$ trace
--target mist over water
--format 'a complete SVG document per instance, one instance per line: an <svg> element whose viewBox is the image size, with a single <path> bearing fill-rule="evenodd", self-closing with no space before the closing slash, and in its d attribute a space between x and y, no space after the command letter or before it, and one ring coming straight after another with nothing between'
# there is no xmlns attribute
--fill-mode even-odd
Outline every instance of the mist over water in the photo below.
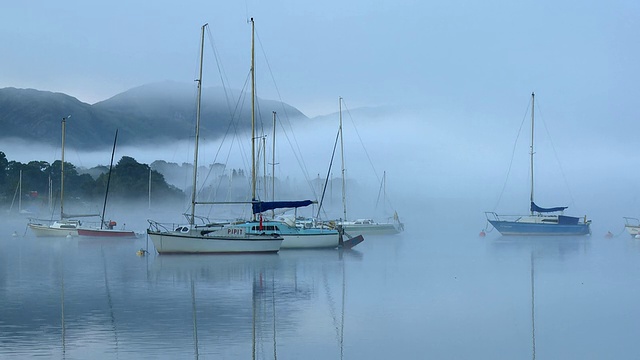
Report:
<svg viewBox="0 0 640 360"><path fill-rule="evenodd" d="M357 135L347 116L343 116L348 217L374 217L382 173L386 172L386 194L407 230L398 236L369 236L351 252L325 251L280 251L276 256L158 256L145 235L125 243L70 239L38 239L26 229L26 217L3 216L0 225L0 356L14 358L39 355L47 357L136 358L216 357L249 358L255 352L259 358L412 358L416 356L438 358L531 358L534 350L537 358L634 358L638 351L638 317L640 241L623 232L623 216L640 217L640 205L634 190L635 178L620 165L635 158L617 145L595 136L566 144L562 134L554 138L555 153L546 149L543 138L536 151L536 201L542 206L570 205L567 214L592 218L592 236L572 238L506 238L488 228L486 238L477 235L488 226L483 211L513 214L529 212L529 154L526 134L513 146L519 123L499 131L467 119L418 112L382 118L356 118ZM275 194L314 199L321 194L314 181L325 177L338 128L337 119L295 124L287 134L278 129L275 176L289 186L278 189ZM183 222L191 200L187 195L182 203L109 201L106 215L128 229L145 232L148 218L163 222ZM147 165L156 160L190 164L194 146L185 141L153 147L117 148L116 157L129 156ZM205 140L200 152L200 164L225 163L228 169L248 169L250 149L247 139L219 151L220 142ZM248 217L250 207L201 206L197 212L217 218ZM108 162L108 149L103 153L67 152L67 161L87 167ZM342 216L340 180L327 189L327 216ZM40 148L32 154L11 144L7 158L26 162L43 158ZM340 178L339 147L331 174L334 179ZM175 185L185 189L191 186L190 174L181 174L184 183ZM102 203L69 205L101 210ZM299 209L301 216L314 215L316 208ZM143 258L134 254L141 247L151 252ZM250 195L248 182L240 185ZM608 230L617 236L605 239ZM267 139L267 163L271 154ZM30 157L20 160L11 154Z"/></svg>
<svg viewBox="0 0 640 360"><path fill-rule="evenodd" d="M369 212L382 203L381 196L385 193L394 210L402 217L432 207L451 214L470 211L470 216L462 220L482 229L485 211L513 214L528 212L529 192L529 140L526 109L522 106L510 121L505 115L491 119L463 113L442 114L432 110L411 109L395 112L371 110L365 113L343 111L345 173L347 180L348 217L370 217ZM570 206L566 213L578 216L586 215L593 220L594 229L615 231L622 227L622 216L633 216L640 211L640 204L636 194L634 173L625 170L637 157L626 150L622 142L591 132L589 136L576 137L562 131L562 122L546 115L539 123L539 133L536 137L535 200L542 206ZM276 197L321 199L322 185L327 175L339 125L337 114L291 123L286 118L278 119L276 139L275 175L281 185L276 191ZM222 164L227 170L242 169L247 176L242 184L233 184L245 190L247 201L250 196L250 169L251 147L248 133L227 134L225 141L202 139L199 154L199 164L205 168L214 163ZM157 160L189 166L193 161L193 139L134 147L123 146L116 149L116 161L123 156L129 156L141 163L150 164ZM8 159L24 162L35 160L56 161L60 155L60 149L3 140L2 148ZM330 177L334 181L327 188L325 207L333 216L341 214L340 147L338 142ZM66 160L80 168L109 164L109 150L82 153L67 143ZM266 156L258 140L258 177L272 177L272 134L269 120L264 120ZM172 176L164 175L174 185L188 192L191 187L192 174L190 170ZM200 170L198 187L216 184L216 177ZM271 199L270 184L258 183L258 196L263 199ZM186 211L189 205L188 196L180 211ZM588 135L590 126L586 124L580 132ZM382 175L386 174L386 186L381 189ZM162 205L154 200L153 209ZM524 127L519 114L524 114ZM460 205L451 205L452 198Z"/></svg>

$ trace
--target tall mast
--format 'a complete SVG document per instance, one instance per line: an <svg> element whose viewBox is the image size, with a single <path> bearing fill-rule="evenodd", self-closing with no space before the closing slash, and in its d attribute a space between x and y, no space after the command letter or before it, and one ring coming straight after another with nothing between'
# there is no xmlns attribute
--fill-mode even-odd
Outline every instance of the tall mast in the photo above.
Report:
<svg viewBox="0 0 640 360"><path fill-rule="evenodd" d="M197 84L197 97L196 120L195 140L194 157L193 179L192 188L191 211L189 222L192 226L195 222L195 210L197 186L198 151L199 145L199 132L201 109L201 101L202 79L203 63L204 41L205 29L208 24L202 25L201 38L199 78L196 80Z"/></svg>
<svg viewBox="0 0 640 360"><path fill-rule="evenodd" d="M341 163L342 185L342 192L343 214L343 221L347 221L346 193L345 178L345 167L344 154L343 135L342 110L342 97L339 97L339 127L341 151Z"/></svg>
<svg viewBox="0 0 640 360"><path fill-rule="evenodd" d="M273 111L273 130L272 151L272 177L271 181L272 189L271 188L272 201L275 201L275 162L276 140L276 113L277 112ZM274 211L272 208L272 217L274 217Z"/></svg>
<svg viewBox="0 0 640 360"><path fill-rule="evenodd" d="M148 186L148 209L151 210L151 182L152 170L150 166L149 165L149 169Z"/></svg>
<svg viewBox="0 0 640 360"><path fill-rule="evenodd" d="M114 157L117 140L118 130L116 129L114 140L109 170L106 189L105 196L101 218L101 224L100 229L103 229L105 212L106 212L106 207L110 182L111 175L112 171Z"/></svg>
<svg viewBox="0 0 640 360"><path fill-rule="evenodd" d="M23 212L22 211L22 169L20 169L19 174L19 213Z"/></svg>
<svg viewBox="0 0 640 360"><path fill-rule="evenodd" d="M64 158L65 140L66 118L62 118L62 132L61 155L61 179L60 202L60 215L62 221L65 217L64 212ZM67 118L71 118L70 114Z"/></svg>
<svg viewBox="0 0 640 360"><path fill-rule="evenodd" d="M386 171L383 171L383 204L382 208L384 209L384 207L386 204Z"/></svg>
<svg viewBox="0 0 640 360"><path fill-rule="evenodd" d="M266 166L267 162L266 157L266 135L262 135L262 145L261 147L263 163L263 179L262 184L263 182L265 200L268 199L267 177L267 171Z"/></svg>
<svg viewBox="0 0 640 360"><path fill-rule="evenodd" d="M255 55L254 48L255 28L254 19L250 18L252 30L251 43L251 110L251 123L252 133L251 137L252 145L252 201L256 201L256 171L255 167L256 163L255 154ZM256 218L255 214L252 214L252 220L255 220Z"/></svg>
<svg viewBox="0 0 640 360"><path fill-rule="evenodd" d="M530 202L533 203L534 201L534 101L535 95L532 91L531 120L531 132L530 155L530 171L531 177ZM533 208L531 208L531 215L533 215Z"/></svg>
<svg viewBox="0 0 640 360"><path fill-rule="evenodd" d="M273 111L273 131L272 152L272 200L275 201L275 160L276 142L275 138L276 132L276 113L277 112Z"/></svg>

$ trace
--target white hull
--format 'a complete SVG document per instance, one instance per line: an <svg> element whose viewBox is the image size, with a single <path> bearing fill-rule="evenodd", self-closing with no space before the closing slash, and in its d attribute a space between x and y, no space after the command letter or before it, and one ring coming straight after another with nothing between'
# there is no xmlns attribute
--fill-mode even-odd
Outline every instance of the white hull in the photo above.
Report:
<svg viewBox="0 0 640 360"><path fill-rule="evenodd" d="M130 238L135 239L137 236L135 232L130 230L105 229L94 228L79 228L77 232L78 232L78 236L83 237L106 237L113 238L111 237L124 238Z"/></svg>
<svg viewBox="0 0 640 360"><path fill-rule="evenodd" d="M302 249L335 248L339 246L339 235L336 233L327 232L326 234L307 234L303 235L287 234L280 234L284 239L281 246L282 249Z"/></svg>
<svg viewBox="0 0 640 360"><path fill-rule="evenodd" d="M640 226L630 225L626 225L625 227L627 231L631 236L635 236L639 234L640 230Z"/></svg>
<svg viewBox="0 0 640 360"><path fill-rule="evenodd" d="M208 235L201 235L191 232L187 233L175 232L159 232L148 230L147 232L159 254L198 253L260 253L277 252L280 248L283 241L282 237L276 237L264 235L247 235L235 237Z"/></svg>
<svg viewBox="0 0 640 360"><path fill-rule="evenodd" d="M67 224L55 222L53 225L46 225L29 223L28 225L36 237L57 237L78 236L78 232L76 226L72 224Z"/></svg>
<svg viewBox="0 0 640 360"><path fill-rule="evenodd" d="M640 233L640 219L629 217L624 217L625 221L625 228L630 235L634 237Z"/></svg>
<svg viewBox="0 0 640 360"><path fill-rule="evenodd" d="M401 232L401 230L395 224L391 223L381 223L365 224L361 224L349 223L347 222L342 225L346 233L352 234L371 235L384 235L397 234Z"/></svg>

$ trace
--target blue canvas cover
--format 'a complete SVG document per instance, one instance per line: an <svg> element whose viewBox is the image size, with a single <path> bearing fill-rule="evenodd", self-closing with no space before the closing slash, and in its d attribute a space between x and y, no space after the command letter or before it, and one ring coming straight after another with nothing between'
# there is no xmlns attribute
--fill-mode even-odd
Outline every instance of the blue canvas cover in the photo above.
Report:
<svg viewBox="0 0 640 360"><path fill-rule="evenodd" d="M547 208L543 208L538 206L533 202L531 202L531 205L530 210L533 212L545 213L563 211L569 207L559 207Z"/></svg>
<svg viewBox="0 0 640 360"><path fill-rule="evenodd" d="M252 209L254 214L261 213L270 210L281 208L293 208L304 207L312 204L314 202L310 200L304 200L300 201L278 201L268 202L258 201L254 201L252 205Z"/></svg>
<svg viewBox="0 0 640 360"><path fill-rule="evenodd" d="M579 221L579 218L570 216L559 215L558 218L558 224L565 225L577 225Z"/></svg>

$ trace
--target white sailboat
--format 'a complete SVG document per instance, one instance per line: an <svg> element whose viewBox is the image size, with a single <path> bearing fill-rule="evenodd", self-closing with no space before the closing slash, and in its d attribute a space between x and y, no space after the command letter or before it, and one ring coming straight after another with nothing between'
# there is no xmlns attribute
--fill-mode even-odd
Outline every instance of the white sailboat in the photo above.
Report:
<svg viewBox="0 0 640 360"><path fill-rule="evenodd" d="M255 121L256 109L255 102L256 98L255 91L255 63L252 55L251 75L251 84L252 154L251 182L252 186L252 220L233 223L232 226L244 229L245 232L277 234L283 238L281 249L321 249L350 248L355 246L364 240L363 236L350 237L345 241L341 230L324 226L298 226L294 218L285 217L265 218L263 214L276 209L286 209L310 206L314 202L310 200L286 201L260 201L256 190L257 180L256 166ZM221 224L218 226L226 228L230 224ZM253 36L254 23L252 18L251 20ZM275 130L275 112L274 114L274 132ZM252 53L253 55L253 40L252 42Z"/></svg>
<svg viewBox="0 0 640 360"><path fill-rule="evenodd" d="M245 227L233 225L219 226L213 226L209 224L195 225L195 205L204 203L196 201L198 158L198 149L202 79L202 73L205 29L208 24L202 26L199 79L197 81L198 91L197 100L195 142L191 207L191 212L188 218L188 225L172 228L148 219L150 225L147 232L159 254L184 253L271 253L279 251L283 238L277 234L260 231L254 231ZM253 35L252 37L252 72L253 68Z"/></svg>
<svg viewBox="0 0 640 360"><path fill-rule="evenodd" d="M355 233L363 235L379 235L398 234L404 230L404 224L400 222L397 212L395 212L392 221L382 222L375 221L369 218L365 218L349 221L347 216L346 195L345 170L343 138L342 104L343 100L341 96L339 99L339 127L341 150L341 166L342 188L343 218L339 222L342 226L345 232L350 233ZM383 187L386 186L386 171L383 177Z"/></svg>
<svg viewBox="0 0 640 360"><path fill-rule="evenodd" d="M61 157L61 177L60 200L60 220L53 221L53 223L48 224L38 219L30 219L28 226L32 231L36 237L57 237L78 236L78 232L77 230L81 224L81 220L70 219L73 217L97 216L95 215L69 215L64 213L64 167L66 119L70 118L70 115L62 119L62 134Z"/></svg>

